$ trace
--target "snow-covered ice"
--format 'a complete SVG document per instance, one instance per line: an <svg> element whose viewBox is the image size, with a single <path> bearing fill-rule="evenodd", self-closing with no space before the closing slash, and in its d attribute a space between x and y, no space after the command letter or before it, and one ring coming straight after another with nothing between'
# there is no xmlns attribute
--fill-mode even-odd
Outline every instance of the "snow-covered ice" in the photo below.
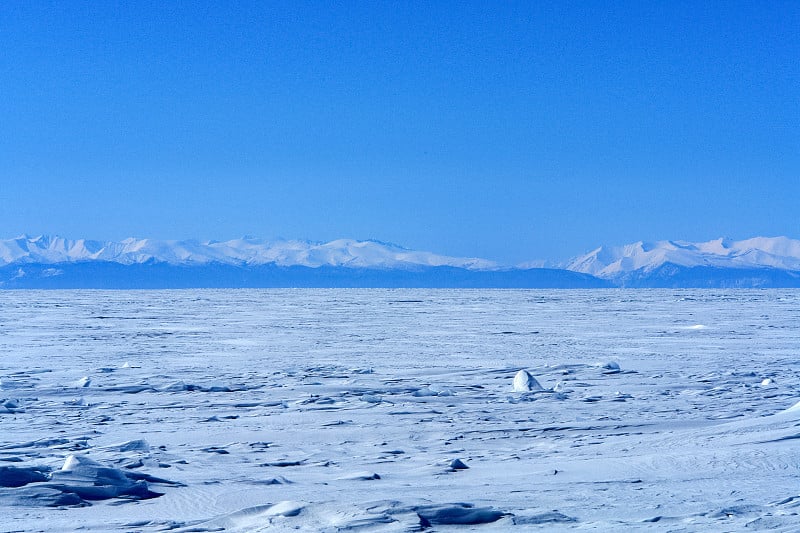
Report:
<svg viewBox="0 0 800 533"><path fill-rule="evenodd" d="M556 529L685 531L798 530L800 506L800 370L800 291L647 290L537 291L431 290L207 290L199 291L6 291L0 298L0 531L157 531L341 531L552 530Z"/></svg>

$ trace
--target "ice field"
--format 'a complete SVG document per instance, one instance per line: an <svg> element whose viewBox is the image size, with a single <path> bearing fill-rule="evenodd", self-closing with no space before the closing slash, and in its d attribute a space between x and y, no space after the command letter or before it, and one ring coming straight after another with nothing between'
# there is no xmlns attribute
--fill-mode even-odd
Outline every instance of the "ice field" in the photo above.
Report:
<svg viewBox="0 0 800 533"><path fill-rule="evenodd" d="M800 531L800 407L800 310L800 290L634 290L456 290L0 291L0 532L133 531L506 531L511 530Z"/></svg>

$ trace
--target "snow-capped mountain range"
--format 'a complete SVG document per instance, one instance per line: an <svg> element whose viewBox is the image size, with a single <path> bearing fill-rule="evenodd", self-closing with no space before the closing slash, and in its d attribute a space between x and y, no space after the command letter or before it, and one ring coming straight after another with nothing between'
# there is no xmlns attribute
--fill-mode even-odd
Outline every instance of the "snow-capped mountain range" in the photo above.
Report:
<svg viewBox="0 0 800 533"><path fill-rule="evenodd" d="M800 287L800 241L782 237L760 237L738 241L720 239L699 243L676 241L640 242L618 247L601 247L561 265L547 268L548 263L531 262L511 267L480 258L449 257L372 240L362 241L343 239L323 243L295 240L267 241L248 237L221 242L175 241L131 238L116 242L42 236L25 236L0 241L0 288L118 288L351 287L558 288L644 287L680 288Z"/></svg>
<svg viewBox="0 0 800 533"><path fill-rule="evenodd" d="M444 256L428 252L409 250L396 245L372 240L362 241L343 239L322 243L294 240L266 241L248 237L221 242L214 241L172 240L166 241L130 238L120 241L73 240L60 237L40 236L21 236L14 239L0 240L0 266L15 264L51 264L99 261L130 265L150 262L197 266L215 263L219 264L245 266L272 264L282 266L373 268L393 269L419 266L426 267L448 266L473 270L490 270L498 267L497 263L477 258L460 258Z"/></svg>
<svg viewBox="0 0 800 533"><path fill-rule="evenodd" d="M800 271L800 241L783 237L757 237L750 239L735 241L723 238L699 243L676 241L639 242L617 247L600 247L569 262L565 268L572 271L584 273L606 279L613 279L635 272L646 274L666 265L691 268L698 267L745 269L773 269L791 271Z"/></svg>

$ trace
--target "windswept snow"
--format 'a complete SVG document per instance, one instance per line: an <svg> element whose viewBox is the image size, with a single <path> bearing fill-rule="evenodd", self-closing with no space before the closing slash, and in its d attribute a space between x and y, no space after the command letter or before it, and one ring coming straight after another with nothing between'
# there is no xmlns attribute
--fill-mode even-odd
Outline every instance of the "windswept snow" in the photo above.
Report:
<svg viewBox="0 0 800 533"><path fill-rule="evenodd" d="M800 291L616 290L582 291L386 290L148 291L31 291L3 293L0 311L0 531L30 532L115 531L237 532L282 531L336 532L585 530L590 531L797 531L800 493L797 445L800 434L800 374L797 370Z"/></svg>

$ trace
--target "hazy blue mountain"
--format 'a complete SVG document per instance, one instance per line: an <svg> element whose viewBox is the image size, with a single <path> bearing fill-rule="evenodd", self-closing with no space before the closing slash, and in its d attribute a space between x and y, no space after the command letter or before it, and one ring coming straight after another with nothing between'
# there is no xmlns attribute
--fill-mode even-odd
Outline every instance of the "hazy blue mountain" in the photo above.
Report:
<svg viewBox="0 0 800 533"><path fill-rule="evenodd" d="M589 275L554 269L473 270L448 266L420 267L409 269L366 268L333 266L309 267L300 265L286 266L272 264L258 265L230 265L222 263L211 263L203 265L178 265L153 261L131 264L124 264L105 261L86 261L73 263L8 265L0 268L0 287L8 289L19 288L41 288L48 289L71 288L120 289L147 288L152 289L175 288L280 288L291 287L416 288L586 288L611 287L612 283Z"/></svg>
<svg viewBox="0 0 800 533"><path fill-rule="evenodd" d="M108 241L75 240L44 236L34 237L23 236L0 242L0 288L139 288L336 287L572 288L611 287L611 283L586 274L557 269L531 268L508 268L480 258L459 258L412 250L391 243L342 239L325 243L280 240L273 241L245 238L222 242L166 241L133 238L118 242Z"/></svg>
<svg viewBox="0 0 800 533"><path fill-rule="evenodd" d="M619 247L602 247L576 258L561 268L506 267L485 259L450 257L429 252L410 250L391 243L342 239L325 243L286 240L270 241L248 238L220 242L166 241L133 238L118 242L23 236L0 241L0 288L148 288L389 287L496 288L704 287L800 287L800 241L779 237L734 241L720 239L699 244L680 241L641 242Z"/></svg>

